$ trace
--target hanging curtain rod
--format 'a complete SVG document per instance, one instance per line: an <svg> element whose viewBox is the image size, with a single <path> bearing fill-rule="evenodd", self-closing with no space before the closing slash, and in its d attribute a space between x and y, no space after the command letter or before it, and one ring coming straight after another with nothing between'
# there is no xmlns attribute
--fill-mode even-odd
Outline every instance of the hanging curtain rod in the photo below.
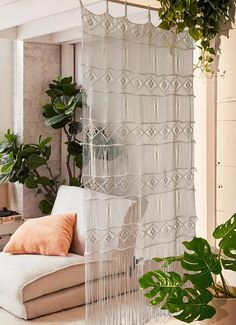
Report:
<svg viewBox="0 0 236 325"><path fill-rule="evenodd" d="M107 1L112 2L120 4L125 4L125 2L128 6L132 6L140 8L147 9L155 11L158 9L156 8L160 8L160 5L158 1L156 0L127 0L129 1L121 0L109 0Z"/></svg>

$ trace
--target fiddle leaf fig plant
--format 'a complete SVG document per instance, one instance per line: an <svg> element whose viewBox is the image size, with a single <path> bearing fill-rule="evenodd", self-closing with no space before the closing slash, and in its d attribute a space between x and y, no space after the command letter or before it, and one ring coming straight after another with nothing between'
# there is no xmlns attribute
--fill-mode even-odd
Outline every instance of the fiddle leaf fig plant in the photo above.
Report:
<svg viewBox="0 0 236 325"><path fill-rule="evenodd" d="M214 47L211 46L211 42L217 34L221 31L222 25L231 20L230 17L230 12L234 10L234 0L179 0L160 0L160 7L158 10L159 17L161 21L159 27L167 30L171 30L176 34L180 33L186 30L191 36L201 50L201 54L197 66L207 73L212 73L210 65L214 60L215 55L216 55Z"/></svg>
<svg viewBox="0 0 236 325"><path fill-rule="evenodd" d="M5 134L4 139L0 144L0 183L9 182L19 182L25 185L27 188L35 190L35 195L41 195L42 199L39 204L39 208L43 214L47 214L51 212L57 193L58 189L61 184L67 184L73 186L83 186L82 181L82 168L93 158L110 161L116 159L120 153L120 149L112 146L118 142L117 137L110 132L99 126L95 127L93 131L88 131L85 138L87 143L83 144L79 138L79 135L82 131L82 123L76 120L76 110L86 106L86 95L81 86L77 86L72 80L72 77L58 77L57 80L53 80L46 92L51 101L45 105L44 104L42 113L45 119L46 126L51 127L58 130L63 129L66 139L65 144L67 149L66 164L68 175L67 180L55 174L49 163L51 152L51 137L43 138L40 135L37 144L19 144L17 140L17 136L9 130ZM94 156L92 158L89 146L91 142L95 145Z"/></svg>
<svg viewBox="0 0 236 325"><path fill-rule="evenodd" d="M139 280L140 287L145 291L144 295L152 306L159 306L162 310L167 310L177 319L187 323L212 318L217 311L210 304L213 298L236 298L236 290L227 284L223 274L224 268L236 272L236 214L234 214L227 222L217 227L213 233L213 237L219 241L217 254L212 250L208 241L202 238L195 237L190 241L183 242L184 250L184 254L180 256L174 256L162 258L155 258L152 260L160 264L160 269L148 272L142 276ZM181 273L166 271L174 263L179 263L182 269Z"/></svg>
<svg viewBox="0 0 236 325"><path fill-rule="evenodd" d="M81 86L77 86L73 81L72 77L58 77L57 80L53 80L49 85L49 89L45 93L50 97L50 102L43 106L43 114L46 126L56 129L63 129L66 139L65 145L67 146L66 166L69 180L69 185L80 186L82 185L82 157L83 151L82 144L78 137L82 130L82 123L76 120L76 113L77 109L82 109L83 104L81 103L86 101L86 96ZM77 175L73 168L73 163L78 169Z"/></svg>
<svg viewBox="0 0 236 325"><path fill-rule="evenodd" d="M41 195L42 199L39 203L39 209L45 214L50 213L52 209L56 196L59 187L63 182L58 175L54 175L52 170L48 162L51 155L51 147L50 143L52 139L50 136L44 139L40 136L37 144L18 144L16 135L9 130L8 130L4 137L4 140L0 144L0 183L11 182L18 182L25 185L28 189L35 189L35 195Z"/></svg>

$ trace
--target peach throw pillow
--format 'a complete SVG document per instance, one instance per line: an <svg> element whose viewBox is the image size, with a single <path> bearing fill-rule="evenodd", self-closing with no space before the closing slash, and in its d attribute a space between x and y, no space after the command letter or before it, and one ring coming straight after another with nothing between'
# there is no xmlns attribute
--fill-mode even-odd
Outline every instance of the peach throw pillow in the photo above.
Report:
<svg viewBox="0 0 236 325"><path fill-rule="evenodd" d="M64 214L62 215L48 216L27 220L23 225L18 228L4 248L4 253L19 254L33 254L48 255L67 256L72 240L73 234L73 230L75 223L76 218L76 214Z"/></svg>

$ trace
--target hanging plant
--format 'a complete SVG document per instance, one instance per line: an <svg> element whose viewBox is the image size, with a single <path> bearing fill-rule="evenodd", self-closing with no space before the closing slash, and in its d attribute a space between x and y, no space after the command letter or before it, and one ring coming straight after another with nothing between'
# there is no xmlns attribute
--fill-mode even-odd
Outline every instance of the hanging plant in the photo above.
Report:
<svg viewBox="0 0 236 325"><path fill-rule="evenodd" d="M214 38L221 30L222 24L224 24L230 20L230 12L234 7L234 0L160 0L161 7L158 9L158 13L161 20L159 27L163 29L170 30L177 34L187 30L201 51L201 55L196 66L208 73L212 72L210 65L214 60L216 54L215 49L211 46L211 42Z"/></svg>

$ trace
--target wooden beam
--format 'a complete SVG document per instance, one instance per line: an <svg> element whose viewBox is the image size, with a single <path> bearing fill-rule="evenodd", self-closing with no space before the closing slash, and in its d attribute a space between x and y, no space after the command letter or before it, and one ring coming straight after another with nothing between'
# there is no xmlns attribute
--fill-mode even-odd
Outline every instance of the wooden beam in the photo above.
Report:
<svg viewBox="0 0 236 325"><path fill-rule="evenodd" d="M3 29L5 30L0 30L0 39L4 39L15 40L17 39L17 28L15 27L11 27L13 28Z"/></svg>
<svg viewBox="0 0 236 325"><path fill-rule="evenodd" d="M17 26L42 18L47 17L61 13L80 8L79 0L67 0L63 1L53 0L21 0L19 1L15 1L8 4L2 6L0 12L0 30ZM103 2L103 0L86 0L86 6L92 4L96 3Z"/></svg>
<svg viewBox="0 0 236 325"><path fill-rule="evenodd" d="M80 41L81 41L82 37L81 27L77 27L69 29L63 31L52 34L51 41L53 43L59 44L68 43L72 44L77 43Z"/></svg>
<svg viewBox="0 0 236 325"><path fill-rule="evenodd" d="M48 34L52 34L52 43L61 43L68 42L73 43L73 41L81 38L81 34L80 32L82 23L81 20L81 14L80 8L72 10L46 17L18 26L17 31L17 38L20 40L29 40ZM142 21L147 21L147 11L136 7L129 7L128 13L128 17L134 21L144 22ZM109 6L109 10L111 14L119 17L124 15L124 4L111 3ZM90 1L89 9L93 12L100 13L104 12L105 8L103 2L92 3L91 0ZM63 37L65 38L63 41Z"/></svg>
<svg viewBox="0 0 236 325"><path fill-rule="evenodd" d="M155 0L127 0L129 1L123 0L110 0L108 1L118 3L124 5L125 5L125 3L129 6L133 6L139 8L146 9L155 10L160 7L159 1Z"/></svg>
<svg viewBox="0 0 236 325"><path fill-rule="evenodd" d="M81 17L80 8L72 10L57 14L27 23L20 26L18 28L17 36L19 40L25 40L41 36L77 27L81 25Z"/></svg>

